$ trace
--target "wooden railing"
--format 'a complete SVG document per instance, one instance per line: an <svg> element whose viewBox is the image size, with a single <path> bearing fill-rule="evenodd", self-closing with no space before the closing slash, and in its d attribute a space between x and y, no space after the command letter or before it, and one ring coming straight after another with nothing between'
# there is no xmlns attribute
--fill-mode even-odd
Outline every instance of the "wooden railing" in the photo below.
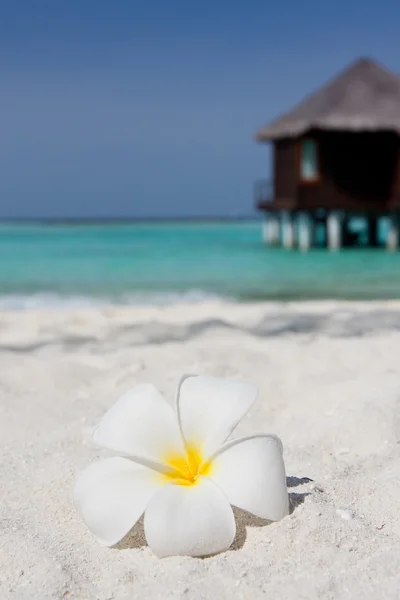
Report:
<svg viewBox="0 0 400 600"><path fill-rule="evenodd" d="M257 207L265 205L273 201L274 195L274 184L272 179L260 179L255 182L254 187L254 195L255 203Z"/></svg>

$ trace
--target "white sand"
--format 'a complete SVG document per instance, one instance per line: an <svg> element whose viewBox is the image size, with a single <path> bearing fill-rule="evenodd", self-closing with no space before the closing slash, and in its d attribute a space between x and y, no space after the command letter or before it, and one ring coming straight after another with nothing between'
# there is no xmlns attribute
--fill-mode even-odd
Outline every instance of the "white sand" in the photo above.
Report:
<svg viewBox="0 0 400 600"><path fill-rule="evenodd" d="M364 305L326 303L242 306L233 304L214 303L163 308L118 308L65 311L2 312L0 320L0 599L31 599L195 599L323 598L392 599L400 597L400 304L379 303ZM278 524L266 526L244 513L238 513L238 535L232 550L210 559L172 558L160 561L147 549L140 525L117 549L100 548L77 516L70 501L74 474L102 454L91 446L90 435L95 423L124 390L142 381L151 381L172 398L179 378L184 371L252 380L260 386L260 400L236 433L275 432L283 439L294 512Z"/></svg>

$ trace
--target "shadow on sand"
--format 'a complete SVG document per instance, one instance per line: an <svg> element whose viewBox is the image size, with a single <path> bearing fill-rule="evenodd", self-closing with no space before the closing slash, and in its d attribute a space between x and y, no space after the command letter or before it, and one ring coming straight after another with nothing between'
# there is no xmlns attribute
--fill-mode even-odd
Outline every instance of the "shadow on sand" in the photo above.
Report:
<svg viewBox="0 0 400 600"><path fill-rule="evenodd" d="M246 542L247 536L247 527L265 527L273 523L255 516L239 508L233 507L236 524L236 536L229 550L234 551L242 548ZM142 516L141 518L126 536L116 545L112 548L119 550L132 549L138 549L147 546L144 529L144 520ZM299 506L303 503L309 492L299 493L289 492L290 510L290 515ZM287 478L287 485L289 489L312 482L313 480L307 477L299 478L291 476Z"/></svg>
<svg viewBox="0 0 400 600"><path fill-rule="evenodd" d="M59 346L70 352L85 346L93 348L99 347L101 353L107 352L116 348L127 347L189 341L207 333L222 329L236 331L258 338L264 339L284 336L288 334L305 334L314 335L321 334L331 337L360 337L373 333L400 330L400 310L374 310L358 313L351 310L343 311L338 310L324 314L301 314L287 309L273 314L267 314L253 327L240 326L219 318L202 320L197 322L182 324L172 324L156 321L150 321L142 323L115 327L103 338L75 336L66 333L54 332L54 338L34 343L0 344L0 351L23 354L39 351L48 347Z"/></svg>

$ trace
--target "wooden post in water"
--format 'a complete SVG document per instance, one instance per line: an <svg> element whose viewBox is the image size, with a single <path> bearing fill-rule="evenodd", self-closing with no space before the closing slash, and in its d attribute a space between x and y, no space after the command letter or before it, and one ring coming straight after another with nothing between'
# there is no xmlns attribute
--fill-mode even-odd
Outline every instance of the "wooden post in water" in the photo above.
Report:
<svg viewBox="0 0 400 600"><path fill-rule="evenodd" d="M266 219L263 225L263 239L265 243L269 246L275 246L279 244L280 236L279 220L276 214L277 213L269 212L266 215Z"/></svg>
<svg viewBox="0 0 400 600"><path fill-rule="evenodd" d="M282 240L282 244L285 249L292 249L294 245L294 225L293 218L291 212L287 211L282 211L281 216Z"/></svg>
<svg viewBox="0 0 400 600"><path fill-rule="evenodd" d="M389 226L387 235L386 244L387 249L393 251L398 249L399 243L399 218L397 214L393 214L389 216Z"/></svg>
<svg viewBox="0 0 400 600"><path fill-rule="evenodd" d="M343 215L338 211L333 211L328 214L327 219L326 225L327 245L330 250L337 250L342 247L343 237Z"/></svg>
<svg viewBox="0 0 400 600"><path fill-rule="evenodd" d="M314 225L313 220L310 214L306 213L300 213L298 216L298 246L301 251L308 251L313 244L314 240Z"/></svg>

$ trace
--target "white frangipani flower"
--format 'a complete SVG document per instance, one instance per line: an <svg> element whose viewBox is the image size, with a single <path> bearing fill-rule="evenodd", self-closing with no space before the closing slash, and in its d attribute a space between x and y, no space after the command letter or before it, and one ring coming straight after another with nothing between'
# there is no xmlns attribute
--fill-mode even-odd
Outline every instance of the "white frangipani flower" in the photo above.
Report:
<svg viewBox="0 0 400 600"><path fill-rule="evenodd" d="M205 376L188 376L182 380L178 393L176 413L155 387L149 384L139 385L124 395L105 415L95 431L94 440L97 444L121 454L93 464L79 475L74 490L74 504L90 530L103 545L112 546L122 539L144 513L144 528L148 545L158 557L177 555L202 556L227 550L235 538L236 528L231 504L264 519L276 522L288 514L289 505L281 441L273 435L257 435L225 442L257 398L258 389L251 384Z"/></svg>

